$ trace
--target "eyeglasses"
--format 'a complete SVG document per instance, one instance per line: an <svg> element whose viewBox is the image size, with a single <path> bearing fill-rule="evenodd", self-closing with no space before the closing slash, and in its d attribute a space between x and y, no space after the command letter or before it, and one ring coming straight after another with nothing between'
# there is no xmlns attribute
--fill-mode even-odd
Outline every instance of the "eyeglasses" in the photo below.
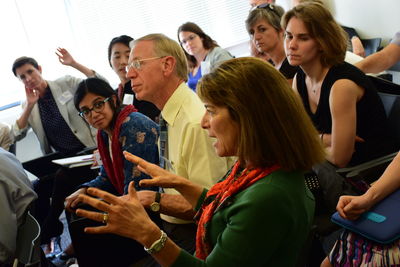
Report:
<svg viewBox="0 0 400 267"><path fill-rule="evenodd" d="M192 35L189 35L187 39L182 39L180 43L182 44L180 45L185 45L187 42L192 41L198 36L194 34L190 34Z"/></svg>
<svg viewBox="0 0 400 267"><path fill-rule="evenodd" d="M261 4L250 9L252 10L249 11L252 11L256 9L264 9L268 11L271 11L272 12L280 18L281 17L276 9L274 5L267 3L263 3L265 4Z"/></svg>
<svg viewBox="0 0 400 267"><path fill-rule="evenodd" d="M138 59L134 60L129 64L125 67L126 72L130 72L128 71L132 68L139 70L140 70L142 66L142 62L157 59L163 58L166 56L163 56L159 57L155 57L143 59Z"/></svg>
<svg viewBox="0 0 400 267"><path fill-rule="evenodd" d="M109 101L112 98L110 97L107 98L103 100L99 101L98 101L94 103L92 108L84 108L78 113L81 117L86 119L90 117L93 110L96 112L101 112L104 108L105 103Z"/></svg>

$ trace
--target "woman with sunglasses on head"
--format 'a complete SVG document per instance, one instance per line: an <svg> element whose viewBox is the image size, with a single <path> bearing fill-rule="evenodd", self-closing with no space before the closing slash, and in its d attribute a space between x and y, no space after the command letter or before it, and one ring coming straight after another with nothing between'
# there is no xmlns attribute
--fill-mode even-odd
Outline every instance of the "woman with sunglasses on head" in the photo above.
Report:
<svg viewBox="0 0 400 267"><path fill-rule="evenodd" d="M122 152L127 151L144 157L155 164L159 164L159 157L157 143L159 132L157 124L136 110L133 105L122 106L115 92L107 82L94 78L89 78L80 83L74 97L74 104L79 111L79 115L89 124L98 130L97 138L98 148L103 165L97 178L80 186L78 190L66 198L66 210L73 211L79 204L78 194L86 194L87 187L96 187L120 196L127 194L129 182L134 181L136 190L142 190L139 184L140 180L150 177L138 170L136 165L124 159ZM136 249L138 244L122 240L117 242L112 238L105 237L104 242L100 242L102 238L93 240L88 235L84 235L82 226L76 230L71 222L70 230L74 248L80 266L127 266L144 257L143 248ZM149 190L158 191L158 187L153 187ZM121 248L122 244L127 248ZM115 253L120 256L116 257ZM125 257L121 256L126 253Z"/></svg>
<svg viewBox="0 0 400 267"><path fill-rule="evenodd" d="M147 101L139 100L135 97L134 93L131 86L130 81L126 76L126 67L128 66L128 62L130 51L129 43L134 39L129 36L125 35L121 35L113 38L110 42L108 48L108 60L110 65L113 70L118 76L120 80L119 86L117 90L118 97L123 104L133 104L138 111L139 112L147 116L154 121L158 121L158 117L160 112L155 105Z"/></svg>
<svg viewBox="0 0 400 267"><path fill-rule="evenodd" d="M291 85L294 76L298 69L298 67L290 65L286 57L284 47L284 32L281 26L280 21L284 11L282 7L271 4L261 4L261 5L254 7L250 12L246 21L246 27L253 43L258 50L269 56L271 62L277 70L279 70L288 80Z"/></svg>
<svg viewBox="0 0 400 267"><path fill-rule="evenodd" d="M206 108L201 124L216 141L214 147L219 157L237 156L238 160L224 178L208 191L182 177L172 174L161 168L129 153L125 153L126 158L137 164L139 169L151 175L153 179L141 180L141 186L157 185L178 190L198 213L195 218L198 224L195 257L180 248L150 221L137 197L132 183L129 189L129 200L124 202L108 193L95 189L89 189L89 194L105 200L105 202L87 196L80 196L83 201L107 213L105 221L102 213L77 210L78 215L83 215L106 224L101 227L85 229L87 233L114 233L138 240L153 257L163 266L253 266L295 266L309 232L314 212L314 201L304 182L303 171L324 159L324 153L316 132L299 99L292 90L283 76L268 63L259 59L249 57L230 60L222 63L219 67L199 81L198 93Z"/></svg>
<svg viewBox="0 0 400 267"><path fill-rule="evenodd" d="M192 22L188 22L181 25L178 29L178 40L188 59L189 71L187 84L192 90L196 91L196 86L199 79L204 75L214 68L221 62L232 58L232 55L227 51L219 47L216 41L206 34L203 31L198 25Z"/></svg>

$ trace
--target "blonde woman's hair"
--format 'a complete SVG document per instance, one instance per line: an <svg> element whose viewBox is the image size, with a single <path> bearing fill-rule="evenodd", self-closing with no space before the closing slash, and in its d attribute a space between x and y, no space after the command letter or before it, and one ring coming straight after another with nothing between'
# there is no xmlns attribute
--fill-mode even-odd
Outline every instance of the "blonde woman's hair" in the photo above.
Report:
<svg viewBox="0 0 400 267"><path fill-rule="evenodd" d="M282 28L280 22L282 17L284 13L284 9L277 5L269 4L262 8L255 8L250 11L247 18L245 22L247 31L250 35L251 29L255 24L257 21L262 20L266 22L272 26L277 32L281 32Z"/></svg>
<svg viewBox="0 0 400 267"><path fill-rule="evenodd" d="M264 167L277 163L285 170L309 170L314 164L324 161L325 155L318 134L304 108L300 99L288 84L284 76L268 63L256 58L246 57L225 61L211 73L202 77L197 86L199 97L204 101L214 105L228 108L231 119L239 123L239 140L237 155L242 162L250 162L253 167Z"/></svg>

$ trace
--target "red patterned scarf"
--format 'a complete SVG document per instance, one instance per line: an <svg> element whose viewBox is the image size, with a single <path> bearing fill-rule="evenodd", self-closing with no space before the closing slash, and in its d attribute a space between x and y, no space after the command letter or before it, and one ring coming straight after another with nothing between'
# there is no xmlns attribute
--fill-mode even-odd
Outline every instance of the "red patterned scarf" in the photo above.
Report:
<svg viewBox="0 0 400 267"><path fill-rule="evenodd" d="M113 185L117 192L122 196L124 192L124 173L123 169L124 165L124 159L121 148L121 144L119 140L120 129L122 124L130 113L137 111L133 105L127 105L124 109L120 111L116 119L112 135L111 151L112 155L112 160L110 156L109 148L106 143L102 137L102 130L98 131L97 137L98 147L99 152L106 172L110 181Z"/></svg>
<svg viewBox="0 0 400 267"><path fill-rule="evenodd" d="M244 169L240 168L240 163L238 160L233 167L230 173L226 179L214 185L207 193L205 200L196 217L199 218L196 240L196 257L204 260L209 255L213 249L207 237L207 229L215 211L219 209L228 200L234 195L244 190L256 182L280 168L277 164L268 168Z"/></svg>

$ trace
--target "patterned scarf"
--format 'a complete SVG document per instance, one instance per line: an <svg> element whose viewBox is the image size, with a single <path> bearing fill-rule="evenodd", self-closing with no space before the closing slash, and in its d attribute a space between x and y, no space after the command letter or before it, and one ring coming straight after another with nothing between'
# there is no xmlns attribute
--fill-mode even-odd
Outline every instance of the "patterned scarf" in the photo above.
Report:
<svg viewBox="0 0 400 267"><path fill-rule="evenodd" d="M234 195L244 190L256 182L280 168L277 164L270 167L251 169L244 169L240 168L240 163L238 160L231 170L226 179L214 185L208 192L202 206L194 218L200 218L198 221L198 228L196 238L196 257L203 260L210 254L213 249L207 237L208 232L208 228L214 214L220 209L230 204L228 204Z"/></svg>
<svg viewBox="0 0 400 267"><path fill-rule="evenodd" d="M133 105L127 105L124 109L120 111L116 119L112 135L111 151L112 155L112 159L111 159L108 147L102 136L103 131L98 131L97 137L98 147L99 152L106 172L110 181L113 185L117 192L122 196L124 192L124 174L123 169L124 159L121 148L121 144L119 140L120 129L122 124L130 113L137 111Z"/></svg>

